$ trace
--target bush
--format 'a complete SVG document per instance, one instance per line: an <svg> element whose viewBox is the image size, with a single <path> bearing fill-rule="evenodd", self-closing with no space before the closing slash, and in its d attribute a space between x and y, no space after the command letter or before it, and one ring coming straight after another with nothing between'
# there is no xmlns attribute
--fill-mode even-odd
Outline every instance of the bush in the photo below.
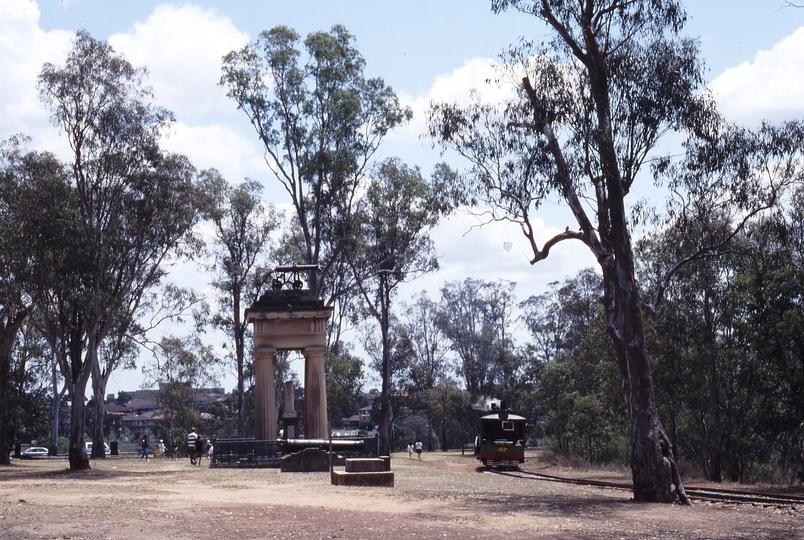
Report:
<svg viewBox="0 0 804 540"><path fill-rule="evenodd" d="M69 438L65 437L59 437L57 440L57 454L62 455L68 453L69 445Z"/></svg>

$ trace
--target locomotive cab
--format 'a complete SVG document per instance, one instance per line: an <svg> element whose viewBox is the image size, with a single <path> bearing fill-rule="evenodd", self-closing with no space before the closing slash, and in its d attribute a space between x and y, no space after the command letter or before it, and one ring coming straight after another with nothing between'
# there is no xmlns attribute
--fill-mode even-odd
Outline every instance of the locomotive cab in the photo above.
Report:
<svg viewBox="0 0 804 540"><path fill-rule="evenodd" d="M475 441L475 451L478 460L488 467L512 467L517 468L524 462L525 432L526 423L525 418L504 410L498 410L480 418L480 432Z"/></svg>

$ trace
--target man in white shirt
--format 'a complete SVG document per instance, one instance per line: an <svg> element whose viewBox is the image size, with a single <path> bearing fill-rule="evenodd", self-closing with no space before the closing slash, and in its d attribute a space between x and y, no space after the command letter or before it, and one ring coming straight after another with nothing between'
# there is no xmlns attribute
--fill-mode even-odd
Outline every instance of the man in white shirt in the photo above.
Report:
<svg viewBox="0 0 804 540"><path fill-rule="evenodd" d="M188 453L189 451L191 464L196 464L196 443L198 436L195 429L197 428L193 427L190 434L188 434L187 441Z"/></svg>

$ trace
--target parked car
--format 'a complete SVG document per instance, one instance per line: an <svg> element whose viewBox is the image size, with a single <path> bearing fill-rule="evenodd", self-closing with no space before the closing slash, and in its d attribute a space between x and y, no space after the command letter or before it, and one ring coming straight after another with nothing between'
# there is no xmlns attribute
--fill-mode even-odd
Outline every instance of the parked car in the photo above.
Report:
<svg viewBox="0 0 804 540"><path fill-rule="evenodd" d="M20 457L23 459L37 459L44 458L48 456L48 449L44 447L31 447L21 452Z"/></svg>
<svg viewBox="0 0 804 540"><path fill-rule="evenodd" d="M90 455L92 451L93 446L93 442L85 442L86 446L86 451L88 455ZM104 448L105 454L108 458L111 452L110 448L107 443L104 443Z"/></svg>

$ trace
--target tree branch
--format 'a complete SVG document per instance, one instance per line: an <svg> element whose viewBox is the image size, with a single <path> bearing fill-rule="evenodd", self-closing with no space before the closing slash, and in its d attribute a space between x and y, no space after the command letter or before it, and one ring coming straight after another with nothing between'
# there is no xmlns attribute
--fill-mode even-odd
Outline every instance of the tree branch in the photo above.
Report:
<svg viewBox="0 0 804 540"><path fill-rule="evenodd" d="M531 240L531 246L535 253L534 258L530 260L531 265L537 262L547 258L552 247L562 241L571 239L580 240L585 242L585 238L583 232L571 231L568 229L546 241L542 249L538 250L537 246L533 240Z"/></svg>

